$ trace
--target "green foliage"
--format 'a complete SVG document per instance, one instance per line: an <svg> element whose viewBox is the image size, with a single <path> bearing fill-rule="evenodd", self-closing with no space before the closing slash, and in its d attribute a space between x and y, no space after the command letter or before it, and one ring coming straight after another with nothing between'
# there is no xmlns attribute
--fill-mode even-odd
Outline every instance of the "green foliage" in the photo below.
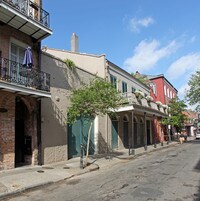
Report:
<svg viewBox="0 0 200 201"><path fill-rule="evenodd" d="M65 59L64 61L67 66L71 69L74 69L75 67L75 63L71 60L69 59Z"/></svg>
<svg viewBox="0 0 200 201"><path fill-rule="evenodd" d="M196 73L192 75L188 83L189 87L189 90L187 90L186 95L185 97L187 101L188 101L190 105L200 104L200 71L196 71Z"/></svg>
<svg viewBox="0 0 200 201"><path fill-rule="evenodd" d="M139 74L140 73L132 73L130 74L144 84L147 85L149 84L149 78L148 80L147 76Z"/></svg>
<svg viewBox="0 0 200 201"><path fill-rule="evenodd" d="M163 118L162 123L165 125L169 124L175 127L177 132L181 131L182 127L183 129L184 122L186 118L186 115L182 113L185 109L186 107L186 103L185 105L184 101L178 99L180 98L177 97L172 99L171 100L169 104L168 103L169 109L169 114L170 114L168 118Z"/></svg>
<svg viewBox="0 0 200 201"><path fill-rule="evenodd" d="M122 105L123 101L123 97L122 99L121 93L117 92L115 88L108 82L102 79L96 77L96 78L91 81L88 85L85 85L78 89L76 89L72 91L71 100L71 105L68 109L68 117L67 119L69 124L71 124L76 121L77 118L82 116L86 116L92 118L93 118L97 115L103 115L113 113L115 109Z"/></svg>

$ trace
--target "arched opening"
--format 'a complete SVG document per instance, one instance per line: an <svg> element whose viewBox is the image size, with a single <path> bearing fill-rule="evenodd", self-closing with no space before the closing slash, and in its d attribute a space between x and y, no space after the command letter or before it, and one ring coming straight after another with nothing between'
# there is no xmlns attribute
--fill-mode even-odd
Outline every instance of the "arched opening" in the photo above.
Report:
<svg viewBox="0 0 200 201"><path fill-rule="evenodd" d="M124 147L127 148L129 147L129 121L127 116L125 115L123 118L123 139Z"/></svg>
<svg viewBox="0 0 200 201"><path fill-rule="evenodd" d="M28 159L29 163L27 161L27 157L25 156L29 156L31 159L32 152L32 140L31 136L26 136L25 134L26 132L25 131L27 126L27 122L29 114L28 110L25 104L20 97L16 97L15 104L16 104L15 111L15 167L17 167L30 164L30 158L29 161Z"/></svg>

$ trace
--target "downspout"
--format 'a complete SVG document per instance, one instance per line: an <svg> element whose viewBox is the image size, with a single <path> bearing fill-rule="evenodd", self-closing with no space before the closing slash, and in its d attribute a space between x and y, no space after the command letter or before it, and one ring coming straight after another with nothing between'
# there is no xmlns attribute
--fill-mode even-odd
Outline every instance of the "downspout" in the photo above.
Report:
<svg viewBox="0 0 200 201"><path fill-rule="evenodd" d="M39 98L37 101L37 106L38 110L37 115L37 139L38 155L38 165L42 165L42 149L41 134L42 136L41 131L41 101ZM38 47L38 63L40 67L40 71L41 69L41 42L39 42Z"/></svg>

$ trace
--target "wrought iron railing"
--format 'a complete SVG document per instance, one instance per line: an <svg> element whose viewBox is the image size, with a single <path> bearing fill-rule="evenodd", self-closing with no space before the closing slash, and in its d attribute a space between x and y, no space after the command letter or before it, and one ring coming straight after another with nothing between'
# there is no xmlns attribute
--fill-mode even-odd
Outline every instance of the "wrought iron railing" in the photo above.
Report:
<svg viewBox="0 0 200 201"><path fill-rule="evenodd" d="M32 88L49 92L50 90L50 74L43 72L38 69L34 68L28 68L24 66L20 63L3 58L0 57L0 80L2 80L6 82L16 83L17 84Z"/></svg>
<svg viewBox="0 0 200 201"><path fill-rule="evenodd" d="M30 0L4 0L2 1L10 5L21 13L36 21L49 28L50 26L50 16L48 12L44 10L37 4Z"/></svg>

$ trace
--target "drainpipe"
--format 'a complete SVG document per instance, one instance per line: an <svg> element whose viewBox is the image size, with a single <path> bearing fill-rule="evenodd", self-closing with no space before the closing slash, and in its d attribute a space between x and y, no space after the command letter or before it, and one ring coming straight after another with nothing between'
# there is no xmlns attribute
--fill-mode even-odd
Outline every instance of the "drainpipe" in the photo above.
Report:
<svg viewBox="0 0 200 201"><path fill-rule="evenodd" d="M42 146L41 142L42 144L41 139L41 99L38 99L37 102L37 106L38 110L37 115L37 139L38 155L38 165L42 165ZM38 64L40 67L40 71L41 69L41 42L39 42L38 47Z"/></svg>
<svg viewBox="0 0 200 201"><path fill-rule="evenodd" d="M37 101L37 106L38 110L37 115L37 139L38 155L38 165L42 165L42 161L41 148L41 101L39 98Z"/></svg>

